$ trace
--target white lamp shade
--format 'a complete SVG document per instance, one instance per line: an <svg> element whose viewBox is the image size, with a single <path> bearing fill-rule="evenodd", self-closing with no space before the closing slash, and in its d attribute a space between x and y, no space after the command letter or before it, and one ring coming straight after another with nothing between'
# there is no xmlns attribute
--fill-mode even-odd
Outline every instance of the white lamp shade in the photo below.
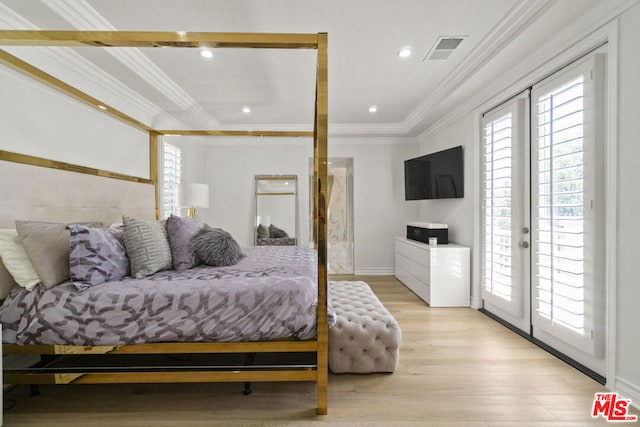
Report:
<svg viewBox="0 0 640 427"><path fill-rule="evenodd" d="M179 206L191 208L209 208L209 188L208 184L198 183L191 183L189 184L180 184L178 188L178 198Z"/></svg>

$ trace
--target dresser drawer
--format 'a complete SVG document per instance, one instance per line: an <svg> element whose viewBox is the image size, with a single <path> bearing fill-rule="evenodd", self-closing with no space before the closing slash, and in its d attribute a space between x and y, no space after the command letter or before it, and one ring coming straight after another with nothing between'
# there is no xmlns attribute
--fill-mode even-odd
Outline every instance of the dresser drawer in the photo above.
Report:
<svg viewBox="0 0 640 427"><path fill-rule="evenodd" d="M423 263L428 262L429 251L425 249L417 247L408 243L404 242L396 241L396 252L402 254L402 255L419 263Z"/></svg>
<svg viewBox="0 0 640 427"><path fill-rule="evenodd" d="M400 253L396 253L395 260L396 264L396 268L401 268L408 273L410 273L411 269L412 261L408 258Z"/></svg>

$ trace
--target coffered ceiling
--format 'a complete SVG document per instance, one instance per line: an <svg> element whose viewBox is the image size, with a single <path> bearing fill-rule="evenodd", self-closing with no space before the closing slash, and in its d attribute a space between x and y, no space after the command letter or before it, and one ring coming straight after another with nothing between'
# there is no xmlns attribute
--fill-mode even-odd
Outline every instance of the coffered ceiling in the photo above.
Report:
<svg viewBox="0 0 640 427"><path fill-rule="evenodd" d="M217 0L0 0L0 29L254 32L306 33L327 32L329 37L329 113L331 135L418 135L522 61L539 46L548 43L580 17L595 21L625 1L573 0ZM77 86L154 128L213 129L312 130L315 82L315 50L255 50L213 49L213 58L203 58L198 49L70 48L12 48L5 49L17 56L32 60L45 70ZM463 40L446 60L423 60L441 36L455 36ZM413 54L403 59L396 54L407 46Z"/></svg>

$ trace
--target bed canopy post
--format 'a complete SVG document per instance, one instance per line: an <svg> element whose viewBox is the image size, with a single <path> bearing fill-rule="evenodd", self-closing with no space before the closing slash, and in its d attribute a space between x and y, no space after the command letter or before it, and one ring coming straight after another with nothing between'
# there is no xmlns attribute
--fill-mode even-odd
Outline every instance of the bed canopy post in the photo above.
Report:
<svg viewBox="0 0 640 427"><path fill-rule="evenodd" d="M155 190L155 215L156 219L159 219L159 192L158 181L159 183L158 174L158 133L150 130L149 135L149 175Z"/></svg>
<svg viewBox="0 0 640 427"><path fill-rule="evenodd" d="M326 33L318 33L317 59L316 102L315 115L314 138L314 216L317 228L318 278L317 340L318 344L317 361L317 414L322 415L327 414L328 408L327 396L328 390L328 334L327 299L327 215L328 153L327 147L328 107L328 62L327 45L328 37Z"/></svg>

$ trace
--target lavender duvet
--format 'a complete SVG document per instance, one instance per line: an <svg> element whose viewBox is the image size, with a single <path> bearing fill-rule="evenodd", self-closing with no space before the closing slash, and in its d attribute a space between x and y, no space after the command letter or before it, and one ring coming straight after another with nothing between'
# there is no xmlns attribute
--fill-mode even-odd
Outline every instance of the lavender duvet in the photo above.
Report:
<svg viewBox="0 0 640 427"><path fill-rule="evenodd" d="M5 343L21 344L76 345L119 345L160 342L230 342L271 340L285 338L312 339L316 334L317 282L317 258L314 250L292 246L262 246L243 249L245 254L238 264L227 267L199 266L180 273L173 270L162 271L142 279L127 278L103 283L81 292L70 282L48 289L40 285L30 292L20 287L15 287L0 308L0 319L3 329L2 338ZM335 323L335 314L329 303L329 324Z"/></svg>

